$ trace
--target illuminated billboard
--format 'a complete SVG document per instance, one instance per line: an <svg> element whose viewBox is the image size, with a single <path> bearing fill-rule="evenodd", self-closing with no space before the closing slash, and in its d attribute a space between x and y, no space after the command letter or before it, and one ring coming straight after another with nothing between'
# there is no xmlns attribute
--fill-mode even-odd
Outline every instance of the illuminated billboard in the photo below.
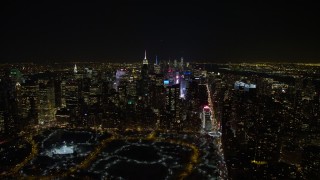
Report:
<svg viewBox="0 0 320 180"><path fill-rule="evenodd" d="M164 80L164 85L169 85L169 80Z"/></svg>

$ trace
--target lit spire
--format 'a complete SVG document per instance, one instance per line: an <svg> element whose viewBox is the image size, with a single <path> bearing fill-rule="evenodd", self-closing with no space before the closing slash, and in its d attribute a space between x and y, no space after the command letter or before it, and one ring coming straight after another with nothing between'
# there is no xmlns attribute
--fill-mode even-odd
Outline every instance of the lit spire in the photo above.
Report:
<svg viewBox="0 0 320 180"><path fill-rule="evenodd" d="M145 58L143 59L147 59L146 56L146 49L145 51Z"/></svg>
<svg viewBox="0 0 320 180"><path fill-rule="evenodd" d="M154 64L158 65L158 60L156 55L156 63Z"/></svg>
<svg viewBox="0 0 320 180"><path fill-rule="evenodd" d="M143 64L147 64L148 66L148 62L146 54L146 49L145 52L145 58L143 60Z"/></svg>
<svg viewBox="0 0 320 180"><path fill-rule="evenodd" d="M74 73L77 73L77 67L75 63L74 69Z"/></svg>

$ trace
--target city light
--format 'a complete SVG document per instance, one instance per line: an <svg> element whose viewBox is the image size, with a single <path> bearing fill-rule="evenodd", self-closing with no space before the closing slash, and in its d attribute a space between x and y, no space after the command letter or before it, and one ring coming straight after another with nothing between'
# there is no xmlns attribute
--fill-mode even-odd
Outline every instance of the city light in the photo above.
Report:
<svg viewBox="0 0 320 180"><path fill-rule="evenodd" d="M3 163L0 178L64 178L88 176L107 178L133 176L138 179L148 177L150 173L158 173L159 179L186 179L192 177L199 179L227 179L234 176L235 172L240 172L249 177L273 178L286 177L311 177L315 165L309 162L316 161L317 149L314 145L317 136L316 131L317 127L311 119L318 119L319 97L317 79L303 77L306 72L320 72L319 67L298 65L302 70L295 71L291 64L271 65L230 64L226 65L213 65L222 71L218 74L207 71L212 65L199 68L197 64L190 64L190 69L182 62L167 62L156 71L145 60L136 64L102 64L97 63L83 64L79 62L65 65L64 68L42 68L32 65L23 64L25 74L19 72L19 67L4 66L12 73L3 73L5 81L1 81L0 91L3 95L3 104L4 109L0 110L0 131L6 136L0 136L0 158ZM271 164L280 170L274 175L274 169L265 169ZM123 169L122 175L114 169ZM132 174L130 168L139 173ZM285 77L279 71L282 67ZM254 75L243 74L248 71ZM47 73L49 70L58 74ZM267 75L260 75L261 70Z"/></svg>

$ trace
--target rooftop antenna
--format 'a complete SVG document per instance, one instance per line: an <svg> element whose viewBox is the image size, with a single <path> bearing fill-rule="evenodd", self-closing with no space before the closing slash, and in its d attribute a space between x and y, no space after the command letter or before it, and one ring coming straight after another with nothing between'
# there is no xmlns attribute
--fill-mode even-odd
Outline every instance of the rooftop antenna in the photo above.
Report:
<svg viewBox="0 0 320 180"><path fill-rule="evenodd" d="M146 57L146 49L145 51L145 55L144 59L148 59Z"/></svg>

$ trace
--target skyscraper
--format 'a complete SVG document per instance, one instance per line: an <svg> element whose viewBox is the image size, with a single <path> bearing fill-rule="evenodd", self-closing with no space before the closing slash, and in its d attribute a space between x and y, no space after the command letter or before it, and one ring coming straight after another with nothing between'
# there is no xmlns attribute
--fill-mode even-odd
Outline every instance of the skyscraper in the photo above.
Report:
<svg viewBox="0 0 320 180"><path fill-rule="evenodd" d="M76 64L75 63L74 70L75 75L77 72L78 72Z"/></svg>
<svg viewBox="0 0 320 180"><path fill-rule="evenodd" d="M142 66L141 71L141 82L139 84L139 88L138 95L141 96L147 96L148 94L149 78L149 68L148 61L146 55L146 50L145 53L145 57L144 57Z"/></svg>
<svg viewBox="0 0 320 180"><path fill-rule="evenodd" d="M146 65L144 64L148 65L148 62L146 54L146 49L145 51L145 56L143 60L143 65Z"/></svg>
<svg viewBox="0 0 320 180"><path fill-rule="evenodd" d="M145 53L145 58L144 56L141 72L141 78L143 79L147 79L148 77L149 70L149 66L148 61L146 55L146 50Z"/></svg>
<svg viewBox="0 0 320 180"><path fill-rule="evenodd" d="M166 88L166 109L168 116L169 114L169 119L170 123L169 123L172 128L175 127L179 127L180 123L181 123L180 112L181 109L180 104L180 85L178 84L170 86L168 86Z"/></svg>
<svg viewBox="0 0 320 180"><path fill-rule="evenodd" d="M211 115L210 108L208 106L204 106L201 114L202 126L202 128L206 131L211 131L212 129Z"/></svg>

